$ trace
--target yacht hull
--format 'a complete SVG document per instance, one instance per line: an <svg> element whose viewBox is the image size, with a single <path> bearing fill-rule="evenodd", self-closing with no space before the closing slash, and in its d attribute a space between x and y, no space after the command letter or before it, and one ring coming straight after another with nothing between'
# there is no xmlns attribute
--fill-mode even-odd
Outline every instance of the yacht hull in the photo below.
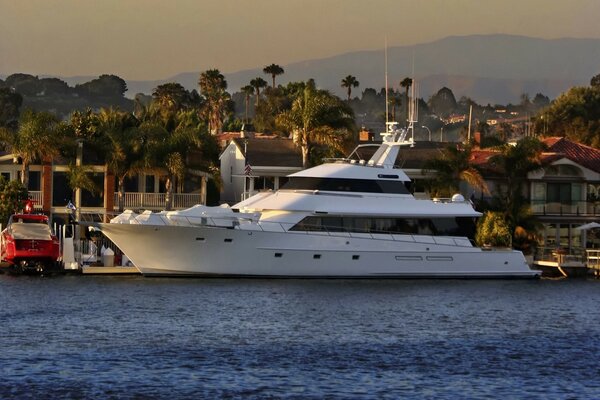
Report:
<svg viewBox="0 0 600 400"><path fill-rule="evenodd" d="M383 235L313 232L276 232L256 230L230 229L220 227L124 224L97 224L101 231L121 249L144 276L193 276L307 278L538 278L539 272L530 269L521 252L511 250L499 251L487 251L471 246L465 238L445 238L410 235Z"/></svg>

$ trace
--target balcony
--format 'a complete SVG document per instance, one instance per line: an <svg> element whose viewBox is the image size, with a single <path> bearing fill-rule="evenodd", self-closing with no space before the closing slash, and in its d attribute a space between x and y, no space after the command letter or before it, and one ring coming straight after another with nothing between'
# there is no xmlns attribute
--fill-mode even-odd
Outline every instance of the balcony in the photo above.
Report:
<svg viewBox="0 0 600 400"><path fill-rule="evenodd" d="M166 201L166 193L152 193L130 192L125 192L124 208L137 210L139 209L156 211L157 210L164 210ZM172 193L172 209L183 209L191 207L201 202L201 195L198 193ZM114 193L114 202L115 210L118 210L118 193Z"/></svg>
<svg viewBox="0 0 600 400"><path fill-rule="evenodd" d="M532 201L531 206L533 214L537 215L558 216L568 215L585 216L593 216L600 215L600 202L577 201L566 203L554 202L536 201Z"/></svg>
<svg viewBox="0 0 600 400"><path fill-rule="evenodd" d="M127 192L125 194L124 208L127 209L160 211L165 209L165 193L149 193ZM174 193L172 196L172 210L188 208L201 203L201 195L198 193ZM38 210L42 210L42 191L29 191L29 197L34 203L34 209ZM114 193L114 209L118 211L118 193ZM56 210L62 210L63 206L55 206ZM90 209L84 205L81 209ZM91 207L95 209L99 207Z"/></svg>

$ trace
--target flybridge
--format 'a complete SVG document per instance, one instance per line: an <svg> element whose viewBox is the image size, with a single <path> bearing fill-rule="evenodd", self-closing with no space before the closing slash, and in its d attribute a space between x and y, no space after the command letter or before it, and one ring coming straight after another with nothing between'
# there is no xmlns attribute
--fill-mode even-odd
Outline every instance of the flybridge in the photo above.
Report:
<svg viewBox="0 0 600 400"><path fill-rule="evenodd" d="M409 131L408 129L398 129L398 122L386 122L386 132L382 133L383 142L379 148L367 163L367 165L372 165L387 168L393 168L401 146L414 146L414 139L412 136L407 139L406 137Z"/></svg>

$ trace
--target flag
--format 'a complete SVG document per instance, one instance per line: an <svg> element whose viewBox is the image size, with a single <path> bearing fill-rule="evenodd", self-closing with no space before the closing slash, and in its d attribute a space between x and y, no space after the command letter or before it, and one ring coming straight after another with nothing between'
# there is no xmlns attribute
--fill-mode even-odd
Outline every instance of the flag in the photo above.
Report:
<svg viewBox="0 0 600 400"><path fill-rule="evenodd" d="M249 176L253 173L251 165L247 163L245 166L244 173Z"/></svg>
<svg viewBox="0 0 600 400"><path fill-rule="evenodd" d="M75 211L76 209L75 205L70 201L69 201L66 207L67 209Z"/></svg>

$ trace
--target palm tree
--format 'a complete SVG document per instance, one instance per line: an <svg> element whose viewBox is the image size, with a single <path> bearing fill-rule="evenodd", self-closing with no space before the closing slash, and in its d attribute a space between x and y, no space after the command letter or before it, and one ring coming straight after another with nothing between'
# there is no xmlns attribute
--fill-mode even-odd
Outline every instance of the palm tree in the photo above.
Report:
<svg viewBox="0 0 600 400"><path fill-rule="evenodd" d="M291 109L280 114L276 119L278 124L291 131L293 135L294 143L302 149L303 168L308 167L310 153L315 144L323 144L342 151L344 142L354 127L354 116L351 108L335 96L324 90L317 90L314 83L309 83L293 102Z"/></svg>
<svg viewBox="0 0 600 400"><path fill-rule="evenodd" d="M280 66L276 64L272 64L265 67L264 67L263 71L264 73L272 76L272 87L275 88L275 77L284 73L284 69Z"/></svg>
<svg viewBox="0 0 600 400"><path fill-rule="evenodd" d="M220 73L218 69L212 69L201 73L199 80L200 90L206 101L203 113L208 121L209 130L213 135L221 132L224 119L230 107L231 95L226 91L227 83L224 76Z"/></svg>
<svg viewBox="0 0 600 400"><path fill-rule="evenodd" d="M259 77L258 77L256 78L255 78L250 81L250 85L255 88L256 92L256 105L258 105L259 104L260 92L261 89L267 87L267 82L263 79Z"/></svg>
<svg viewBox="0 0 600 400"><path fill-rule="evenodd" d="M546 147L544 143L533 137L527 137L518 141L516 145L505 144L499 148L499 153L490 158L489 163L496 173L503 177L504 185L499 186L499 192L495 197L496 208L505 212L506 218L514 235L519 235L519 230L529 231L535 229L535 225L529 205L523 195L524 186L529 172L535 171L541 168L541 154Z"/></svg>
<svg viewBox="0 0 600 400"><path fill-rule="evenodd" d="M460 191L460 182L464 181L473 187L480 190L486 194L490 193L486 183L481 174L470 162L471 156L471 146L468 145L462 148L451 146L447 147L441 157L428 160L424 163L423 174L435 173L435 176L430 183L432 195L436 197L449 197Z"/></svg>
<svg viewBox="0 0 600 400"><path fill-rule="evenodd" d="M351 97L352 88L354 87L358 87L359 85L359 81L354 76L350 75L349 74L348 76L341 80L341 86L348 89L347 90L348 101L350 101Z"/></svg>
<svg viewBox="0 0 600 400"><path fill-rule="evenodd" d="M118 205L119 212L123 212L125 191L124 182L126 177L138 172L136 165L139 155L135 150L137 144L141 139L140 133L137 128L139 124L138 120L131 114L111 108L109 109L102 109L98 115L101 146L105 155L105 160L108 171L112 172L117 179Z"/></svg>
<svg viewBox="0 0 600 400"><path fill-rule="evenodd" d="M241 90L245 96L245 121L247 124L248 120L248 116L249 106L250 96L252 96L253 95L255 90L253 86L251 85L247 85L241 88Z"/></svg>
<svg viewBox="0 0 600 400"><path fill-rule="evenodd" d="M142 138L133 149L141 155L136 164L137 169L153 172L166 177L165 187L166 191L165 209L169 211L172 207L172 198L174 182L183 180L187 168L186 163L187 154L191 149L203 147L206 140L202 138L202 128L193 111L183 111L177 114L178 123L172 132L168 132L161 124L150 121L142 123L139 128L139 133Z"/></svg>
<svg viewBox="0 0 600 400"><path fill-rule="evenodd" d="M138 107L142 113L145 111L155 115L160 115L165 125L174 123L173 119L178 110L195 108L201 105L201 101L198 94L194 89L191 93L178 83L166 83L156 87L152 94L152 102L150 105L151 110L145 110L141 104Z"/></svg>
<svg viewBox="0 0 600 400"><path fill-rule="evenodd" d="M22 113L19 122L19 126L17 130L13 131L7 128L0 128L0 141L6 148L11 153L17 158L21 160L21 181L24 187L28 189L29 179L29 165L36 160L51 159L59 154L60 144L55 135L56 130L58 126L58 120L56 116L48 112L38 112L31 110L27 110Z"/></svg>
<svg viewBox="0 0 600 400"><path fill-rule="evenodd" d="M396 117L396 111L397 107L399 109L402 103L402 101L400 95L396 92L392 90L391 97L390 95L389 103L392 107L392 109L391 120L397 122Z"/></svg>
<svg viewBox="0 0 600 400"><path fill-rule="evenodd" d="M75 191L83 189L88 191L93 194L99 191L97 185L94 181L89 175L94 171L90 166L86 166L76 165L72 163L68 164L67 177L68 186L72 189L73 193L73 198L75 198ZM104 195L110 195L109 193Z"/></svg>
<svg viewBox="0 0 600 400"><path fill-rule="evenodd" d="M405 88L406 109L406 116L407 120L406 125L408 128L409 110L409 103L410 105L409 98L409 89L412 85L413 81L411 78L407 77L400 82L400 86Z"/></svg>

